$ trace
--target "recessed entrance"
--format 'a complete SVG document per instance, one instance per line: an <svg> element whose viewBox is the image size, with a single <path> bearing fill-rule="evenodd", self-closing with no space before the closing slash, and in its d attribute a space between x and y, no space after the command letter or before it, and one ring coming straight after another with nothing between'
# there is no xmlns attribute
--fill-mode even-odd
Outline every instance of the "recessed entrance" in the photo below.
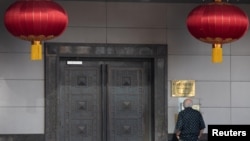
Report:
<svg viewBox="0 0 250 141"><path fill-rule="evenodd" d="M166 128L166 108L165 85L166 80L165 71L165 58L158 50L164 50L163 46L155 46L155 49L147 46L132 47L127 47L117 45L115 49L109 46L101 47L88 45L70 44L50 43L45 45L46 51L46 141L51 141L51 139L58 141L148 141L161 141L165 140L167 135ZM112 52L108 57L107 54L99 55L102 51L107 53ZM155 57L157 52L159 56Z"/></svg>

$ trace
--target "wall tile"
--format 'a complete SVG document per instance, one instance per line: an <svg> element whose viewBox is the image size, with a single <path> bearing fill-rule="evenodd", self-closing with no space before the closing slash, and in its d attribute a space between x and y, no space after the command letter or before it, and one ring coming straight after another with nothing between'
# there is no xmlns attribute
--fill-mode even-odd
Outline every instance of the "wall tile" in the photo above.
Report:
<svg viewBox="0 0 250 141"><path fill-rule="evenodd" d="M21 53L25 53L30 52L31 44L31 42L24 40L21 39L13 36L12 34L7 31L6 27L2 24L0 24L0 32L1 30L0 39L0 52L10 52Z"/></svg>
<svg viewBox="0 0 250 141"><path fill-rule="evenodd" d="M0 73L0 80L14 79L18 80L21 79L27 80L30 79L34 79L43 80L44 78L44 64L43 60L35 61L31 61L30 58L30 54L28 53L23 54L19 53L0 53L0 62L1 66Z"/></svg>
<svg viewBox="0 0 250 141"><path fill-rule="evenodd" d="M134 28L108 28L107 31L107 43L123 43L142 44L166 44L166 30L164 29L160 29Z"/></svg>
<svg viewBox="0 0 250 141"><path fill-rule="evenodd" d="M250 81L250 76L249 74L250 70L250 66L249 64L250 60L250 56L232 56L231 59L231 80L234 81Z"/></svg>
<svg viewBox="0 0 250 141"><path fill-rule="evenodd" d="M250 53L250 49L249 44L250 34L249 30L250 30L249 28L244 35L238 40L232 43L231 54L235 56L244 56L248 55L249 57ZM234 5L240 8L248 15L249 18L250 16L250 10L249 5L239 4Z"/></svg>
<svg viewBox="0 0 250 141"><path fill-rule="evenodd" d="M74 27L68 27L62 35L58 37L51 40L46 41L49 42L61 42L78 43L106 43L106 28L92 28Z"/></svg>
<svg viewBox="0 0 250 141"><path fill-rule="evenodd" d="M238 40L231 43L232 47L231 48L231 55L238 56L244 56L248 55L249 57L250 53L250 47L249 45L250 33L248 29L247 32Z"/></svg>
<svg viewBox="0 0 250 141"><path fill-rule="evenodd" d="M178 108L174 107L169 107L168 110L168 133L174 133L175 130L176 118L179 111L178 112Z"/></svg>
<svg viewBox="0 0 250 141"><path fill-rule="evenodd" d="M179 80L185 79L198 80L209 81L207 80L214 81L229 81L230 79L230 58L224 55L223 62L218 64L213 64L211 61L211 56L201 56L173 55L169 55L168 58L168 79L170 80L181 79Z"/></svg>
<svg viewBox="0 0 250 141"><path fill-rule="evenodd" d="M179 104L178 97L172 97L172 89L171 91L172 87L171 86L172 82L170 81L168 81L168 95L167 93L168 97L168 107L174 107L179 108Z"/></svg>
<svg viewBox="0 0 250 141"><path fill-rule="evenodd" d="M231 103L230 82L213 82L215 81L209 82L202 82L198 81L197 83L196 81L196 99L200 99L199 100L201 107L212 108L229 108Z"/></svg>
<svg viewBox="0 0 250 141"><path fill-rule="evenodd" d="M0 80L0 92L1 90L0 97L0 108L1 106L6 107L28 106L37 107L43 107L44 105L44 84L43 80Z"/></svg>
<svg viewBox="0 0 250 141"><path fill-rule="evenodd" d="M249 95L250 82L232 82L231 87L232 94L231 95L232 99L231 97L232 104L231 102L232 107L241 107L246 108L246 107L250 108Z"/></svg>
<svg viewBox="0 0 250 141"><path fill-rule="evenodd" d="M167 28L186 28L186 20L188 15L191 10L197 6L198 6L198 4L182 3L171 3L167 4L167 11L165 16L167 17Z"/></svg>
<svg viewBox="0 0 250 141"><path fill-rule="evenodd" d="M0 126L1 124L0 133L3 134L40 134L44 133L44 108L24 107L16 107L12 108L0 107Z"/></svg>
<svg viewBox="0 0 250 141"><path fill-rule="evenodd" d="M250 120L249 122L250 116L250 111L249 113L250 108L232 108L232 117L231 115L232 119L232 124L250 124Z"/></svg>
<svg viewBox="0 0 250 141"><path fill-rule="evenodd" d="M139 27L164 28L166 27L167 19L166 15L167 11L167 4L161 3L128 3L118 2L120 3L114 2L115 3L110 2L112 3L107 3L107 26L110 27Z"/></svg>
<svg viewBox="0 0 250 141"><path fill-rule="evenodd" d="M106 27L106 4L105 2L95 2L77 1L59 1L60 4L67 12L69 20L69 27L73 26L80 27Z"/></svg>
<svg viewBox="0 0 250 141"><path fill-rule="evenodd" d="M200 110L204 118L205 124L206 124L206 128L204 132L207 133L208 125L211 124L231 124L231 115L230 108L201 108L201 110Z"/></svg>

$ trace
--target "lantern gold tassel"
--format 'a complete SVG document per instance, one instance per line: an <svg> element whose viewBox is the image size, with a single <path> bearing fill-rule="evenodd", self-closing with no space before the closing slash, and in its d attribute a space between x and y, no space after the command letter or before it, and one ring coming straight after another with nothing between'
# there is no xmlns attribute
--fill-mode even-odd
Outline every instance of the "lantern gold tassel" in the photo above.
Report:
<svg viewBox="0 0 250 141"><path fill-rule="evenodd" d="M222 0L214 0L214 2L222 2Z"/></svg>
<svg viewBox="0 0 250 141"><path fill-rule="evenodd" d="M40 41L32 41L31 52L31 60L42 60L42 46Z"/></svg>
<svg viewBox="0 0 250 141"><path fill-rule="evenodd" d="M222 47L222 44L213 44L212 53L212 62L215 63L221 63L223 59L222 58L223 54L222 56L223 52Z"/></svg>

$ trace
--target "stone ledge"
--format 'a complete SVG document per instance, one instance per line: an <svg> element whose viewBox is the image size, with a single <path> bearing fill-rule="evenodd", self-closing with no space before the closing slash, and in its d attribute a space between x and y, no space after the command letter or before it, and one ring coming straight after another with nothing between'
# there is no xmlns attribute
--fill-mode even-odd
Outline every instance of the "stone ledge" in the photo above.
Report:
<svg viewBox="0 0 250 141"><path fill-rule="evenodd" d="M0 135L0 141L44 141L45 137L44 139L44 134L23 134L21 135Z"/></svg>

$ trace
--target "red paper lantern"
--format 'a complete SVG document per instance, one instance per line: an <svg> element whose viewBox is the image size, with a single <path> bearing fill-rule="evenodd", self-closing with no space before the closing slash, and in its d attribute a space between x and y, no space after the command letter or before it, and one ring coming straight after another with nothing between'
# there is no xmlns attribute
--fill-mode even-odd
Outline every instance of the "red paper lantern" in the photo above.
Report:
<svg viewBox="0 0 250 141"><path fill-rule="evenodd" d="M193 36L199 40L204 42L213 44L212 57L212 63L218 63L222 62L222 44L230 43L239 39L245 34L248 29L249 23L247 14L239 8L231 4L222 2L221 0L215 0L214 2L200 5L194 8L189 14L187 18L187 26L189 31Z"/></svg>
<svg viewBox="0 0 250 141"><path fill-rule="evenodd" d="M68 22L68 17L66 11L58 4L50 0L18 0L10 5L5 12L4 21L5 26L10 33L14 36L24 40L32 41L31 54L31 60L41 60L42 56L41 41L53 39L63 33L67 26Z"/></svg>

